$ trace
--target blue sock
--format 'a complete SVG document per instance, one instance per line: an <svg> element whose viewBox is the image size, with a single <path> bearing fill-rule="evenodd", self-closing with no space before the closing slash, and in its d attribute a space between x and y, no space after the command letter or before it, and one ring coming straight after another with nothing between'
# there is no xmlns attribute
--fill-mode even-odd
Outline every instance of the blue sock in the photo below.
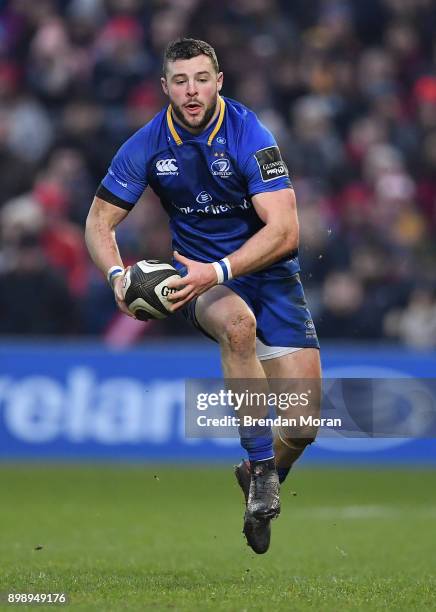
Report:
<svg viewBox="0 0 436 612"><path fill-rule="evenodd" d="M272 432L270 427L245 427L241 426L239 430L241 442L241 446L247 451L250 462L255 461L263 461L274 457Z"/></svg>
<svg viewBox="0 0 436 612"><path fill-rule="evenodd" d="M290 467L278 467L277 470L278 475L280 484L281 484L285 481L288 474L290 470Z"/></svg>

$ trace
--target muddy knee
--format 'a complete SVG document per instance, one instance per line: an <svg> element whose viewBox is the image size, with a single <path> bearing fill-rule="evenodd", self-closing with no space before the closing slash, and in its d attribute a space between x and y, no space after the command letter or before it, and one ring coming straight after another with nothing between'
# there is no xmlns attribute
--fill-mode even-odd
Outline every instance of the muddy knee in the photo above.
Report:
<svg viewBox="0 0 436 612"><path fill-rule="evenodd" d="M223 325L219 339L221 347L223 351L242 356L248 355L255 351L256 327L256 321L254 315L249 311L245 312L241 312L230 315Z"/></svg>

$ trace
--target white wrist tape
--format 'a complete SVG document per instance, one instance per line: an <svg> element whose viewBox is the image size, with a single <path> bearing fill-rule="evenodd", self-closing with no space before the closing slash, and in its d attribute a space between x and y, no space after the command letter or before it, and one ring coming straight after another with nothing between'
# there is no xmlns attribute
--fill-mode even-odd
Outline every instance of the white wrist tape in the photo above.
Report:
<svg viewBox="0 0 436 612"><path fill-rule="evenodd" d="M233 278L232 273L231 266L228 258L226 257L221 260L212 263L213 266L217 275L217 280L218 284L222 284L224 282Z"/></svg>
<svg viewBox="0 0 436 612"><path fill-rule="evenodd" d="M124 274L124 270L121 266L115 265L110 268L107 273L107 280L112 289L113 287L113 283L116 278Z"/></svg>

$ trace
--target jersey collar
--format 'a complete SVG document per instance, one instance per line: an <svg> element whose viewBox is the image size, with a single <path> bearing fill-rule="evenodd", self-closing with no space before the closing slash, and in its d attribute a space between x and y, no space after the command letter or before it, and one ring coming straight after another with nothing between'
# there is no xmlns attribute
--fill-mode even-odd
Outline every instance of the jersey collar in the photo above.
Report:
<svg viewBox="0 0 436 612"><path fill-rule="evenodd" d="M220 129L222 125L224 117L225 109L225 102L223 98L219 95L220 108L219 115L215 126L208 138L207 144L211 147L213 140ZM168 126L172 136L173 136L174 140L179 147L183 142L174 125L172 114L172 108L171 103L167 109L166 117Z"/></svg>

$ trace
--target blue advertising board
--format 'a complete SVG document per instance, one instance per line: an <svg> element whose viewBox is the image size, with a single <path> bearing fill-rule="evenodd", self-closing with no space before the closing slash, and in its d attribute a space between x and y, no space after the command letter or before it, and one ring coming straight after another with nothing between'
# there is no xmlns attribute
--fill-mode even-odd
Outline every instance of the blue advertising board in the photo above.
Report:
<svg viewBox="0 0 436 612"><path fill-rule="evenodd" d="M26 344L4 343L0 346L0 459L4 461L29 460L70 460L188 462L236 461L241 455L238 439L192 439L185 437L185 378L207 378L220 376L220 361L217 347L211 344L176 342L146 345L135 349L115 350L96 344ZM435 377L436 355L432 352L425 353L378 347L332 347L323 347L323 368L325 376L338 378L357 377ZM372 463L436 464L436 440L386 439L351 439L319 438L302 459L306 463L327 464L333 462L345 464Z"/></svg>

